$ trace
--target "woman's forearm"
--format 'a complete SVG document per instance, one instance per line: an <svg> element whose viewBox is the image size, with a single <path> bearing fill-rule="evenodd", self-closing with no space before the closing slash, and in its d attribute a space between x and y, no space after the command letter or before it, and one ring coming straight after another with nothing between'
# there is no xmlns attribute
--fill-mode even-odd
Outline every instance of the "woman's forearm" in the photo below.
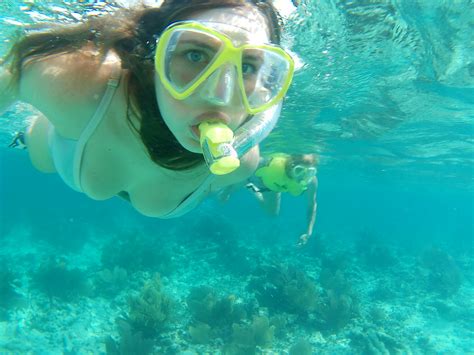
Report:
<svg viewBox="0 0 474 355"><path fill-rule="evenodd" d="M312 235L315 223L317 212L317 190L318 182L316 177L314 177L314 179L309 186L308 191L308 224L307 231L308 237Z"/></svg>
<svg viewBox="0 0 474 355"><path fill-rule="evenodd" d="M308 222L307 229L306 233L302 234L297 242L297 246L300 247L304 246L308 241L313 233L317 212L317 186L318 184L316 176L308 186L307 195L308 193Z"/></svg>

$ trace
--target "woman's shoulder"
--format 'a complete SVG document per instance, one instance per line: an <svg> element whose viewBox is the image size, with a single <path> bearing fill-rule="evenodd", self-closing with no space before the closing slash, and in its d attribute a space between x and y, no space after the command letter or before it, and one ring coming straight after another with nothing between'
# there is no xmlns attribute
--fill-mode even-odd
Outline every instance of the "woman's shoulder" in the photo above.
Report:
<svg viewBox="0 0 474 355"><path fill-rule="evenodd" d="M85 47L77 51L52 55L40 59L30 60L24 64L22 75L20 80L19 91L20 100L29 103L38 109L55 125L64 120L64 116L73 117L90 117L91 112L95 109L114 68L121 65L118 56L113 53L102 55L92 48ZM79 126L81 120L77 119Z"/></svg>
<svg viewBox="0 0 474 355"><path fill-rule="evenodd" d="M108 80L114 60L110 59L114 57L115 61L120 61L117 56L109 53L105 55L90 47L87 47L71 52L50 55L40 59L30 59L24 65L20 82L20 90L23 95L31 95L31 91L36 91L38 85L46 85L50 89L45 91L50 93L52 89L60 90L59 93L74 91L76 98L78 93L104 83Z"/></svg>

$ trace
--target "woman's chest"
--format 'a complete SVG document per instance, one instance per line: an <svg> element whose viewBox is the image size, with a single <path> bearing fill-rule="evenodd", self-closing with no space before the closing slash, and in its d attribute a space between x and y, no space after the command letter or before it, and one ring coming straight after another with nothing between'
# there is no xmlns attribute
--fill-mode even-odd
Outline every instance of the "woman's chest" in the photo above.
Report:
<svg viewBox="0 0 474 355"><path fill-rule="evenodd" d="M101 127L91 138L86 148L83 161L82 186L85 193L93 199L102 200L114 197L124 191L128 194L130 201L134 208L144 215L156 217L162 217L177 209L185 202L186 206L193 207L209 194L210 186L209 172L205 166L201 166L188 172L178 172L165 169L159 166L151 160L144 146L133 131L128 134L113 136L109 128Z"/></svg>
<svg viewBox="0 0 474 355"><path fill-rule="evenodd" d="M156 166L156 169L144 171L142 175L133 177L134 182L128 190L130 201L134 208L144 215L154 217L174 217L185 213L197 206L210 192L212 179L207 171L189 172L184 173L176 172L171 172Z"/></svg>

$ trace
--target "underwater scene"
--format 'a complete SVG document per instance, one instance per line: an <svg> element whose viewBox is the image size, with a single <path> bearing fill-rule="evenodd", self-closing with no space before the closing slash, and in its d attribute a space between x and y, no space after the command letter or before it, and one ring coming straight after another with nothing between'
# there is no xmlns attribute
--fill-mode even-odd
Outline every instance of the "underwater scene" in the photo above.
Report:
<svg viewBox="0 0 474 355"><path fill-rule="evenodd" d="M307 195L283 194L279 216L267 214L248 189L237 190L225 201L212 195L185 216L172 219L149 218L138 213L123 198L96 201L69 188L56 174L41 174L31 164L26 150L8 147L16 132L24 131L35 110L19 102L0 115L0 354L374 354L474 354L474 6L471 0L327 0L275 1L284 21L283 47L291 51L297 65L293 81L285 99L277 126L260 145L261 153L313 154L317 156L317 213L313 236L303 245L297 242L306 229L309 208ZM4 56L20 33L50 22L76 23L123 6L134 6L134 1L77 1L3 0L0 4L0 56Z"/></svg>

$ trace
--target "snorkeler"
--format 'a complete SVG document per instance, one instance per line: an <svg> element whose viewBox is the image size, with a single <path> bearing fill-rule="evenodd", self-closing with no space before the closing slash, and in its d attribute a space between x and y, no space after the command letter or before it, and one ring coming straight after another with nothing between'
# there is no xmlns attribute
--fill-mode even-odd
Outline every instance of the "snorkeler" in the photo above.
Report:
<svg viewBox="0 0 474 355"><path fill-rule="evenodd" d="M306 193L308 198L307 217L307 227L305 233L301 234L297 242L297 246L304 246L312 236L316 219L317 205L317 189L318 185L316 164L317 166L317 160L314 154L291 155L282 153L277 153L269 156L261 158L258 168L253 176L247 180L245 187L252 192L266 212L272 215L278 215L280 211L281 199L281 193L288 193L293 196L299 196ZM231 193L243 185L238 183L238 185L230 186L221 192L219 196L221 201L225 201L229 199Z"/></svg>
<svg viewBox="0 0 474 355"><path fill-rule="evenodd" d="M58 174L71 188L99 201L118 196L125 198L143 215L164 218L180 216L193 208L210 193L247 179L256 169L260 159L258 144L273 127L279 114L280 104L292 80L293 60L279 45L281 30L278 15L271 2L234 0L207 1L203 0L185 1L167 0L158 8L123 9L113 14L91 19L79 25L53 27L46 31L33 31L15 44L0 71L0 112L16 101L27 102L43 113L32 121L25 136L31 162L40 171ZM212 172L206 166L203 152Z"/></svg>

